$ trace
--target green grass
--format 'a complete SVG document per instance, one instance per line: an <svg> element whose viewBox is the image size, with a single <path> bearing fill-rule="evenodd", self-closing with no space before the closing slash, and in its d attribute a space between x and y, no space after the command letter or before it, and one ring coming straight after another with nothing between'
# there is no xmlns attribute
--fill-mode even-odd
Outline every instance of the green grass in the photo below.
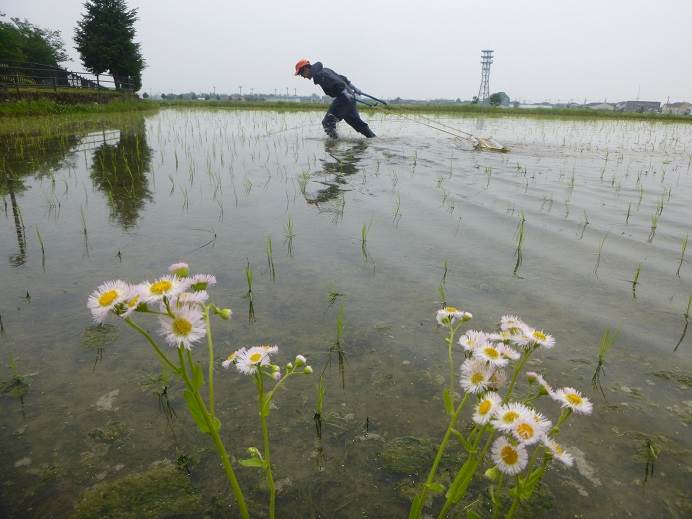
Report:
<svg viewBox="0 0 692 519"><path fill-rule="evenodd" d="M359 110L370 113L374 112L397 113L436 113L462 116L467 115L472 116L480 114L487 116L500 117L516 117L529 116L533 117L599 120L599 119L668 121L686 123L692 123L692 116L652 113L640 113L620 112L582 108L565 109L523 108L502 108L483 105L461 104L392 104L371 108L358 104ZM209 100L205 101L197 100L162 100L153 102L163 107L173 107L218 108L252 110L297 111L324 111L329 105L325 103L303 102L299 103L289 102L246 101L232 100L223 101Z"/></svg>
<svg viewBox="0 0 692 519"><path fill-rule="evenodd" d="M4 123L3 119L25 116L38 116L84 114L99 114L131 111L154 110L158 109L158 104L134 98L119 100L114 100L105 103L85 102L62 102L46 98L33 100L25 99L0 103L0 128Z"/></svg>

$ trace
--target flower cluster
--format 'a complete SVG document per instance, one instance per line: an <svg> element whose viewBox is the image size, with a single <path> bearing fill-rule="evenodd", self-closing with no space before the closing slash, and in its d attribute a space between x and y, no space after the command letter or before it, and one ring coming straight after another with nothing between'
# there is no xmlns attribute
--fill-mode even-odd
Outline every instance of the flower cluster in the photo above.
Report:
<svg viewBox="0 0 692 519"><path fill-rule="evenodd" d="M246 348L246 346L233 352L222 362L222 366L227 369L234 365L240 373L247 375L254 375L263 372L271 376L275 382L281 381L285 376L299 373L308 374L312 374L313 370L307 363L306 358L301 354L297 355L293 362L289 362L283 367L286 375L282 375L281 367L271 363L271 355L278 352L278 346L265 344Z"/></svg>
<svg viewBox="0 0 692 519"><path fill-rule="evenodd" d="M188 264L184 263L175 263L169 267L169 274L163 275L151 281L134 284L119 280L105 282L89 296L87 304L95 321L101 324L111 313L126 320L134 311L159 315L160 334L170 346L191 349L194 344L205 337L206 331L204 312L209 296L206 290L209 286L216 284L216 277L208 274L197 274L190 276ZM232 312L228 309L220 309L211 304L214 313L225 319L229 319Z"/></svg>
<svg viewBox="0 0 692 519"><path fill-rule="evenodd" d="M529 326L515 315L501 317L499 331L492 333L470 330L460 337L459 343L465 351L467 357L461 366L459 383L465 392L478 395L472 419L479 426L487 427L499 435L493 444L491 453L493 462L500 471L509 475L518 474L527 467L528 459L527 446L540 445L547 454L569 466L574 462L572 456L556 442L554 437L560 424L572 413L591 414L592 403L577 390L569 387L554 390L539 373L526 372L529 383L538 390L536 395L527 397L524 401L510 401L511 392L517 375L532 352L540 348L551 349L555 344L555 338L543 331ZM556 426L529 404L544 394L559 402L563 410ZM505 384L510 363L522 359L513 369L512 382L504 399L498 392ZM436 317L440 322L439 311Z"/></svg>

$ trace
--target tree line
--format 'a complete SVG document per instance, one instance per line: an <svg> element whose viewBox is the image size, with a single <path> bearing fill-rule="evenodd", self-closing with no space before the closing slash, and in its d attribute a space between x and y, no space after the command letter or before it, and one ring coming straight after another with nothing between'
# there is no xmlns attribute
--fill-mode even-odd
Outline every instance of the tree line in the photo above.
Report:
<svg viewBox="0 0 692 519"><path fill-rule="evenodd" d="M136 91L141 88L141 73L145 66L140 43L135 40L136 31L134 25L137 20L137 9L128 9L126 0L87 0L84 4L84 11L81 19L77 21L74 36L75 48L79 53L83 67L94 75L110 74L113 78L116 88L130 88ZM5 14L0 12L0 62L22 62L35 63L58 67L69 58L65 50L65 44L59 31L41 27L15 17L4 20Z"/></svg>

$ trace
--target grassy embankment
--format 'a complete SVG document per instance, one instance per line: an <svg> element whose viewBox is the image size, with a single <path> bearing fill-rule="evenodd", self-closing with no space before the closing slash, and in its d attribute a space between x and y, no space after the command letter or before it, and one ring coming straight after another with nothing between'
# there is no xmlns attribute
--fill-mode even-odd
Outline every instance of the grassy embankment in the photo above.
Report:
<svg viewBox="0 0 692 519"><path fill-rule="evenodd" d="M692 123L692 116L683 116L670 114L618 112L603 110L582 109L504 108L466 104L393 104L371 108L359 104L359 110L369 112L380 111L394 113L406 113L411 114L420 113L454 115L462 116L519 117L565 118L590 120L610 119L621 120L666 121L688 123ZM326 111L327 104L321 103L268 102L256 101L174 100L176 101L155 101L160 107L217 108L255 110L298 111Z"/></svg>

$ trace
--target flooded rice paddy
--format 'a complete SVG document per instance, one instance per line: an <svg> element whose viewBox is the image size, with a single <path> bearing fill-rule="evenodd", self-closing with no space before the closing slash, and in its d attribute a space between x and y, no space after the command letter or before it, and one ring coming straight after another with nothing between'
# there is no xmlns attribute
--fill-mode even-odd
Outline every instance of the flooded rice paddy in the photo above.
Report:
<svg viewBox="0 0 692 519"><path fill-rule="evenodd" d="M583 389L595 404L593 416L572 418L560 436L576 457L576 467L553 466L535 503L522 512L528 517L689 517L692 513L690 482L692 462L692 331L687 332L692 270L684 240L692 230L692 125L641 122L506 118L435 118L509 145L509 154L481 153L447 135L392 114L369 116L378 139L364 141L344 127L340 141L324 139L317 112L167 110L152 114L123 115L41 137L38 131L2 138L2 223L0 227L0 373L2 412L0 420L0 515L8 517L67 517L81 499L100 499L84 492L102 482L117 482L117 494L146 504L152 516L227 517L233 498L210 442L197 431L186 410L180 385L163 377L157 361L136 333L119 325L93 326L85 304L89 293L105 279L151 280L174 261L188 261L194 270L218 276L212 299L234 310L233 320L215 326L218 360L242 345L278 343L283 363L300 351L327 377L321 441L315 432L316 377L304 377L277 398L270 425L280 517L406 517L417 474L425 474L446 424L441 396L446 372L444 333L433 321L443 277L448 302L474 313L469 328L490 330L503 314L513 313L556 336L557 347L534 356L530 364L553 383ZM217 405L229 451L238 458L261 441L252 382L234 372L217 372ZM608 329L620 331L601 376L603 396L592 384L601 336ZM259 511L264 504L264 486L257 470L238 468L239 479ZM340 307L344 314L343 363L331 354ZM252 309L245 295L247 265L254 271ZM517 230L523 220L524 234L519 252Z"/></svg>

